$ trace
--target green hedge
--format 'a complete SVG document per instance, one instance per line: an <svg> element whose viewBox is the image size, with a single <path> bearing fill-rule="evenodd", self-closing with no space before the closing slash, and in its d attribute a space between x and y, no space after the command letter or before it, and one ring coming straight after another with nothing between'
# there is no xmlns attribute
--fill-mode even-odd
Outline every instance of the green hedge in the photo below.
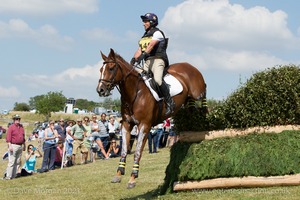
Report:
<svg viewBox="0 0 300 200"><path fill-rule="evenodd" d="M191 108L192 104L185 107L178 112L174 118L174 123L178 134L182 131L193 131L214 130L218 130L226 128L245 128L257 126L285 125L290 124L300 124L300 70L299 66L291 65L286 66L277 66L254 74L245 84L241 84L239 88L235 91L225 100L217 102L218 101L208 100L209 114L205 116L199 106L194 103L195 107Z"/></svg>
<svg viewBox="0 0 300 200"><path fill-rule="evenodd" d="M166 170L165 184L162 187L162 193L172 190L174 181L201 180L222 177L264 176L270 176L291 174L300 173L300 131L285 131L279 134L272 133L258 134L252 134L245 136L239 136L232 138L221 138L212 140L208 140L198 143L191 144L183 143L176 143L171 150L170 162Z"/></svg>
<svg viewBox="0 0 300 200"><path fill-rule="evenodd" d="M278 66L255 74L241 87L227 98L222 108L223 109L225 126L233 128L243 128L257 126L285 125L290 124L300 124L300 70L299 66L290 65L288 66Z"/></svg>

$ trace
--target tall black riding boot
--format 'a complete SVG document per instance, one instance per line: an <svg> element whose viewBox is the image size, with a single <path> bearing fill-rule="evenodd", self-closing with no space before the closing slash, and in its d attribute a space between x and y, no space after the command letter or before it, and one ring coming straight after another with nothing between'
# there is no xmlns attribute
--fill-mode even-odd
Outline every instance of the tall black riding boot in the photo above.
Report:
<svg viewBox="0 0 300 200"><path fill-rule="evenodd" d="M173 113L175 107L175 103L173 99L170 95L169 91L169 87L167 86L166 82L163 81L161 86L159 86L159 88L164 98L166 105L166 111L165 115L169 115L169 114Z"/></svg>

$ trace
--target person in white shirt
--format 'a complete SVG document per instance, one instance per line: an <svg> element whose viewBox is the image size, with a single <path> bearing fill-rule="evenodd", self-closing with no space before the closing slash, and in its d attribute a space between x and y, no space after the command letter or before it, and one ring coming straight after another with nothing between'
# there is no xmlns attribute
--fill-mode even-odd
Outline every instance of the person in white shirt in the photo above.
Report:
<svg viewBox="0 0 300 200"><path fill-rule="evenodd" d="M166 106L166 111L165 115L169 115L169 114L173 113L175 107L175 103L169 92L169 87L163 79L163 72L165 68L169 66L169 62L166 50L168 45L168 38L166 38L163 32L157 27L158 23L158 17L153 13L147 13L144 15L140 16L143 22L145 32L139 42L139 46L130 62L133 66L136 63L140 64L144 60L145 62L142 69L136 68L137 71L144 77L146 73L152 72L154 80L159 88L161 93L164 98Z"/></svg>
<svg viewBox="0 0 300 200"><path fill-rule="evenodd" d="M45 132L42 126L40 126L38 132L38 149L43 149L42 146L44 142L44 136L45 138L44 132Z"/></svg>

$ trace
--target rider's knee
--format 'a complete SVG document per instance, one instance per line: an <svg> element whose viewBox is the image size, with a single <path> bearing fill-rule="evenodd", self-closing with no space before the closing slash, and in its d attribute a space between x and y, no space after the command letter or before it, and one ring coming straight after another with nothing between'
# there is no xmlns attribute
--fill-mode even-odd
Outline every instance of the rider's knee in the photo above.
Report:
<svg viewBox="0 0 300 200"><path fill-rule="evenodd" d="M162 79L156 78L154 76L154 79L158 86L161 86L162 84Z"/></svg>

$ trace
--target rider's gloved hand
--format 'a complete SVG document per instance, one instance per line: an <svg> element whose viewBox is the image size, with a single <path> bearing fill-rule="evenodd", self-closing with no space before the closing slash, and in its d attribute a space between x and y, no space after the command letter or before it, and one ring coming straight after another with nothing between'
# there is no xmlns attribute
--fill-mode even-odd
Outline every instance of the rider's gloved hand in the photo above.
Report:
<svg viewBox="0 0 300 200"><path fill-rule="evenodd" d="M134 65L136 61L137 60L133 57L130 62L131 65Z"/></svg>
<svg viewBox="0 0 300 200"><path fill-rule="evenodd" d="M144 52L138 57L136 62L137 62L139 65L141 61L149 56L149 54L145 52Z"/></svg>

